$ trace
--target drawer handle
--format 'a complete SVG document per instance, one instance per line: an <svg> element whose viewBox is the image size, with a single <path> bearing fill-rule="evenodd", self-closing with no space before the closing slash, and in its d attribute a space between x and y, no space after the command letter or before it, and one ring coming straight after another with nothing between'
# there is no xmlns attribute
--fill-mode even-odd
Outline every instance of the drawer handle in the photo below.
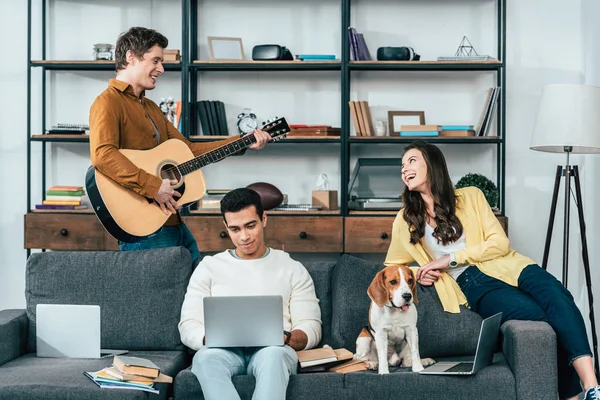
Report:
<svg viewBox="0 0 600 400"><path fill-rule="evenodd" d="M381 240L382 239L386 239L388 238L388 234L386 232L382 232L380 235Z"/></svg>
<svg viewBox="0 0 600 400"><path fill-rule="evenodd" d="M302 231L299 235L300 239L306 239L308 236L306 232Z"/></svg>
<svg viewBox="0 0 600 400"><path fill-rule="evenodd" d="M68 234L68 230L64 228L60 230L60 235L63 236L67 236Z"/></svg>
<svg viewBox="0 0 600 400"><path fill-rule="evenodd" d="M228 235L226 231L221 231L219 234L220 237L223 238L223 239L228 237Z"/></svg>

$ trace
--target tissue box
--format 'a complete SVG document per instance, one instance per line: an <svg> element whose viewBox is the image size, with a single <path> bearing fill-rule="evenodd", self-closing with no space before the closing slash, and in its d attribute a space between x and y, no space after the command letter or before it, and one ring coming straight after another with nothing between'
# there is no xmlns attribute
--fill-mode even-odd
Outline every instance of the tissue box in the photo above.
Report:
<svg viewBox="0 0 600 400"><path fill-rule="evenodd" d="M321 206L323 210L338 210L337 198L338 200L338 194L337 190L313 190L312 193L312 206Z"/></svg>

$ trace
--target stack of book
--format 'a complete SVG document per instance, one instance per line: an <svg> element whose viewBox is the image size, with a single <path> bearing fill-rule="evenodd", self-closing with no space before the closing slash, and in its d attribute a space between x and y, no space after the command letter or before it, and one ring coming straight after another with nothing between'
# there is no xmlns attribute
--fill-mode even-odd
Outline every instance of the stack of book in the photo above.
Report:
<svg viewBox="0 0 600 400"><path fill-rule="evenodd" d="M86 209L88 208L87 204L82 204L82 199L85 193L82 186L53 186L46 190L46 198L42 203L36 205L36 210L75 210Z"/></svg>
<svg viewBox="0 0 600 400"><path fill-rule="evenodd" d="M299 368L298 372L303 373L326 372L326 371L344 373L367 370L367 366L364 362L353 359L354 354L346 349L343 348L334 350L332 347L324 347L308 350L297 351L297 355L299 362Z"/></svg>
<svg viewBox="0 0 600 400"><path fill-rule="evenodd" d="M369 105L367 101L349 101L350 111L351 116L356 133L356 136L374 136L374 130L372 118Z"/></svg>
<svg viewBox="0 0 600 400"><path fill-rule="evenodd" d="M47 134L73 134L78 135L89 134L89 124L72 124L58 123L46 131Z"/></svg>
<svg viewBox="0 0 600 400"><path fill-rule="evenodd" d="M159 394L159 390L154 387L154 383L172 383L172 377L162 374L159 368L150 360L143 358L119 355L114 357L112 366L95 372L84 372L85 375L101 388L140 390L149 392Z"/></svg>
<svg viewBox="0 0 600 400"><path fill-rule="evenodd" d="M169 62L180 61L180 50L176 49L165 49L163 52L163 59L165 62Z"/></svg>
<svg viewBox="0 0 600 400"><path fill-rule="evenodd" d="M198 101L196 105L203 135L229 135L225 107L223 102L219 101L203 100L205 101Z"/></svg>
<svg viewBox="0 0 600 400"><path fill-rule="evenodd" d="M496 110L501 88L499 87L490 87L487 92L487 97L481 114L480 119L475 130L478 136L484 136L488 134Z"/></svg>
<svg viewBox="0 0 600 400"><path fill-rule="evenodd" d="M208 189L205 194L198 202L197 208L201 210L220 210L220 202L225 195L231 190L229 189Z"/></svg>
<svg viewBox="0 0 600 400"><path fill-rule="evenodd" d="M352 60L359 61L367 61L372 60L370 53L365 41L364 37L362 33L358 33L355 28L349 26L348 33L350 45L350 55Z"/></svg>
<svg viewBox="0 0 600 400"><path fill-rule="evenodd" d="M418 137L425 136L427 137L438 136L440 135L441 127L440 125L402 125L400 128L400 136L413 136Z"/></svg>

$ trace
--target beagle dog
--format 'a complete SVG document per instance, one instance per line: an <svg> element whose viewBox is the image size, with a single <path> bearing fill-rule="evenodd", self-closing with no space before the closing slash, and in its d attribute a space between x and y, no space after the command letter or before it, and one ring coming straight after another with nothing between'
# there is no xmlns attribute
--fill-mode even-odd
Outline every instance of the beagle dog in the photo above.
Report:
<svg viewBox="0 0 600 400"><path fill-rule="evenodd" d="M378 369L378 374L389 374L389 365L395 366L412 367L412 372L419 372L426 366L436 363L432 358L420 359L417 326L417 311L414 305L418 303L417 297L416 282L412 271L405 265L393 265L385 268L376 274L367 291L371 301L369 312L369 326L363 328L357 340L355 359L365 361L369 369Z"/></svg>

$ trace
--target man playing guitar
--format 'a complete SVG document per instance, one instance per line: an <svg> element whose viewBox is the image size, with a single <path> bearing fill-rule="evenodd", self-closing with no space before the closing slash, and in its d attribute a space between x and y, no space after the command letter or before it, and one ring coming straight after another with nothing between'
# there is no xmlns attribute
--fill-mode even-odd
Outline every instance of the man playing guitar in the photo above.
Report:
<svg viewBox="0 0 600 400"><path fill-rule="evenodd" d="M192 143L183 136L164 115L156 103L145 97L145 91L154 89L158 77L164 72L163 61L163 51L168 45L167 38L154 30L141 27L133 27L119 37L116 44L115 55L116 77L109 80L108 87L96 99L90 109L90 149L92 166L119 184L147 198L155 201L166 215L172 214L161 229L140 241L133 243L118 242L121 250L135 250L176 246L185 246L190 252L195 265L200 261L200 254L196 241L178 213L178 204L175 198L181 195L170 186L176 182L161 178L138 167L118 150L123 149L147 150L155 147L169 139L179 139L187 145L194 155L199 155L239 138L235 136L211 143ZM257 142L248 147L255 150L261 150L271 138L268 133L257 129L254 133Z"/></svg>

